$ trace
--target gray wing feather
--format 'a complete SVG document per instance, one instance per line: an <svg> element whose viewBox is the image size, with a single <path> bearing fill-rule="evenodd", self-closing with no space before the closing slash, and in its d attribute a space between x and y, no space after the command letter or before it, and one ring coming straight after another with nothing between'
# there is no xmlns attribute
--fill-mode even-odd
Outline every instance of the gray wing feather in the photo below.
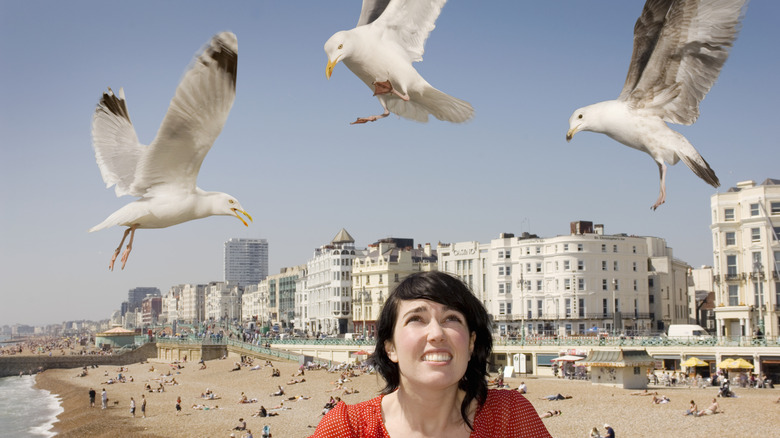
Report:
<svg viewBox="0 0 780 438"><path fill-rule="evenodd" d="M372 23L382 14L391 0L363 0L361 12L357 26L360 26Z"/></svg>
<svg viewBox="0 0 780 438"><path fill-rule="evenodd" d="M635 24L634 31L634 40L633 51L629 68L625 83L620 95L619 99L624 100L635 88L647 64L660 36L666 15L673 1L674 0L648 0L643 9L642 13Z"/></svg>

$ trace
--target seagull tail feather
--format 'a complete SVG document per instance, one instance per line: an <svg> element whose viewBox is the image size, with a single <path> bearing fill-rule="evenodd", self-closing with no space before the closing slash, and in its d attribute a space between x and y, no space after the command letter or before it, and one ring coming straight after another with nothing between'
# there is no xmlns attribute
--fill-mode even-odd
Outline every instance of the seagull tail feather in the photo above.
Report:
<svg viewBox="0 0 780 438"><path fill-rule="evenodd" d="M456 123L462 123L467 121L473 117L474 113L474 108L467 102L449 95L433 87L428 87L423 93L421 102L429 111L433 116L440 120Z"/></svg>
<svg viewBox="0 0 780 438"><path fill-rule="evenodd" d="M698 152L695 156L680 154L679 155L682 161L699 177L712 186L716 188L720 186L719 179L706 161Z"/></svg>

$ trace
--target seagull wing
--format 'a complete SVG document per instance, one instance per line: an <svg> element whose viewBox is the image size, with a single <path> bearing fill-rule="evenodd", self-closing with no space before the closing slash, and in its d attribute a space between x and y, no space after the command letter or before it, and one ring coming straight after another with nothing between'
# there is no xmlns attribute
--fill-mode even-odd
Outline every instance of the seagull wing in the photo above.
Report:
<svg viewBox="0 0 780 438"><path fill-rule="evenodd" d="M134 181L137 164L146 147L140 144L128 113L122 88L116 96L110 88L102 97L93 116L92 127L93 146L98 166L107 188L116 185L115 192L117 196L130 195L139 196L142 194L133 192L130 188Z"/></svg>
<svg viewBox="0 0 780 438"><path fill-rule="evenodd" d="M184 190L194 190L199 170L203 160L221 131L234 101L237 69L237 40L234 33L224 32L215 36L195 59L192 65L185 74L178 87L156 137L139 162L132 188L136 192L145 192L157 185L164 185Z"/></svg>
<svg viewBox="0 0 780 438"><path fill-rule="evenodd" d="M668 10L658 38L643 68L641 66L645 50L640 49L641 56L633 59L626 86L635 67L641 69L636 85L629 93L625 88L620 97L636 108L643 108L655 113L668 122L688 125L695 122L699 114L699 104L715 82L737 36L747 0L675 0ZM654 13L660 12L663 5L655 5ZM638 55L635 41L635 57Z"/></svg>
<svg viewBox="0 0 780 438"><path fill-rule="evenodd" d="M382 14L371 25L381 29L383 36L392 39L406 51L411 62L422 61L422 56L424 52L424 44L430 33L435 27L435 22L447 0L431 0L427 1L415 0L391 0Z"/></svg>
<svg viewBox="0 0 780 438"><path fill-rule="evenodd" d="M360 26L374 22L385 10L390 0L363 0L363 2L360 17L357 26Z"/></svg>
<svg viewBox="0 0 780 438"><path fill-rule="evenodd" d="M645 5L642 12L635 25L634 30L634 43L632 57L624 87L618 99L625 100L635 88L644 70L660 36L665 18L673 0L648 0Z"/></svg>

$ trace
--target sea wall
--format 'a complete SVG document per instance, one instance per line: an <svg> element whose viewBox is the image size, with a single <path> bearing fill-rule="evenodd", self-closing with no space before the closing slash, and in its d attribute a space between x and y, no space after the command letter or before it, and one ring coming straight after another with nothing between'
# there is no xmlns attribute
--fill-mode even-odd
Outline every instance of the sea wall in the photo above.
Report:
<svg viewBox="0 0 780 438"><path fill-rule="evenodd" d="M157 357L157 349L155 343L148 343L134 350L115 355L40 355L8 356L0 357L0 377L3 377L32 373L42 370L58 368L78 368L95 365L125 365L144 361L148 359Z"/></svg>

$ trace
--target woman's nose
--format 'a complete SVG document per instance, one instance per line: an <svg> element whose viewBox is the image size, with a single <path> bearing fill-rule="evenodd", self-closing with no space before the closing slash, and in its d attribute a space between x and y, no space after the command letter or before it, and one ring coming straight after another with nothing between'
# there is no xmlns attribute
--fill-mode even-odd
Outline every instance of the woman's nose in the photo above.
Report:
<svg viewBox="0 0 780 438"><path fill-rule="evenodd" d="M440 341L444 339L444 332L442 327L440 323L434 319L432 319L428 327L428 339L432 341Z"/></svg>

